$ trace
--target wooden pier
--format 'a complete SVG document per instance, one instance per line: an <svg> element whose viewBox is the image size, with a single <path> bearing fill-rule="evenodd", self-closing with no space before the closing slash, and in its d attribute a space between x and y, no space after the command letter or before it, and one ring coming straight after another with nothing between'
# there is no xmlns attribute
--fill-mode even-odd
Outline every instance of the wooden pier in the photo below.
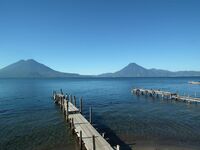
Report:
<svg viewBox="0 0 200 150"><path fill-rule="evenodd" d="M188 96L190 95L186 96L182 96L177 93L173 93L159 90L149 89L145 89L135 88L132 90L132 94L133 93L139 96L140 95L144 95L152 97L162 97L164 99L168 99L173 100L186 102L191 103L196 103L194 104L200 103L200 98L192 97Z"/></svg>
<svg viewBox="0 0 200 150"><path fill-rule="evenodd" d="M53 96L54 102L60 105L60 107L64 114L66 119L69 124L73 134L75 134L78 140L80 150L86 149L87 150L120 150L120 146L118 145L114 148L103 138L104 134L101 136L97 131L92 125L92 108L90 108L90 118L88 122L85 117L82 114L82 97L80 100L79 105L80 103L79 109L77 108L76 103L76 97L71 95L63 95L63 93L61 89L61 94L57 94L56 92L53 92Z"/></svg>

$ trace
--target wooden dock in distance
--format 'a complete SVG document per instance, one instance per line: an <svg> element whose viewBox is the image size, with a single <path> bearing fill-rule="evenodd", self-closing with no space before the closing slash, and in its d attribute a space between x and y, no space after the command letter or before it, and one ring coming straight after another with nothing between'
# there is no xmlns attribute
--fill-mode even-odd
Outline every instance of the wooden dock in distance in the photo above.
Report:
<svg viewBox="0 0 200 150"><path fill-rule="evenodd" d="M200 98L193 97L187 96L181 96L177 93L174 93L163 91L151 89L143 89L139 88L135 88L132 90L132 94L133 93L137 95L144 95L152 97L161 97L165 99L168 99L173 100L186 102L191 103L200 103Z"/></svg>
<svg viewBox="0 0 200 150"><path fill-rule="evenodd" d="M58 93L54 92L53 93L54 102L60 105L60 107L62 110L64 114L66 119L69 124L72 131L76 136L78 140L80 150L84 149L89 150L112 150L117 149L115 150L120 150L120 146L118 145L117 144L116 148L112 148L110 144L105 140L103 136L100 135L97 131L92 125L92 108L90 108L90 121L87 121L83 115L82 114L82 97L80 100L80 108L79 110L76 106L76 97L74 97L67 95L63 95L62 91L61 94L56 94Z"/></svg>

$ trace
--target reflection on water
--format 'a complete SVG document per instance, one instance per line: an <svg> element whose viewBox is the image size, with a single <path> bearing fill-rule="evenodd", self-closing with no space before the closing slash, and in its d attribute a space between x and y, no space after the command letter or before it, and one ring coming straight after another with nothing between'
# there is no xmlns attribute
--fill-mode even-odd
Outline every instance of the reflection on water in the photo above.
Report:
<svg viewBox="0 0 200 150"><path fill-rule="evenodd" d="M135 87L160 89L168 91L179 92L180 94L187 93L191 95L197 94L200 98L200 86L186 83L191 80L199 80L199 78L113 78L72 79L68 79L0 79L0 149L37 149L75 149L76 142L73 136L71 136L62 114L57 106L55 106L50 97L53 90L62 88L66 92L71 93L79 97L83 96L84 102L84 115L88 117L89 106L93 105L94 113L94 119L96 126L100 132L106 131L111 143L115 145L118 137L121 141L134 146L147 144L156 147L165 145L180 146L189 146L200 147L200 105L190 104L147 97L143 96L139 97L131 94L131 88Z"/></svg>

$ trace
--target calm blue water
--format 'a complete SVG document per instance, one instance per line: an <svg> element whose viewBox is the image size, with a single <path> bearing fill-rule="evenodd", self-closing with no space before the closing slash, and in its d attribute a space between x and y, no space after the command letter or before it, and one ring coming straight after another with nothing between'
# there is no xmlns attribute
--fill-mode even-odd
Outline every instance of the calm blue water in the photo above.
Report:
<svg viewBox="0 0 200 150"><path fill-rule="evenodd" d="M186 93L194 96L195 91L200 98L200 86L187 84L191 80L200 80L200 78L109 78L75 79L70 78L66 79L0 79L0 149L5 150L32 150L75 149L76 141L70 132L68 127L58 106L54 104L51 98L53 90L58 90L61 88L66 92L84 98L84 115L88 117L89 106L93 106L94 114L94 120L96 127L101 132L106 131L110 143L115 144L119 142L128 144L133 147L141 144L157 145L174 145L179 147L192 146L196 149L200 148L200 105L190 104L151 98L143 96L138 97L131 94L131 89L135 87L160 89L168 91L177 91L181 94Z"/></svg>

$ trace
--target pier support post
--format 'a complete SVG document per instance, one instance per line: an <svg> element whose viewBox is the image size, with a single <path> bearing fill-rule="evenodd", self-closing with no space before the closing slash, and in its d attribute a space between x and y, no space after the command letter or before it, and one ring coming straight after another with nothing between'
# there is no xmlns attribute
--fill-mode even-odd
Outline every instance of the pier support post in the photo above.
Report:
<svg viewBox="0 0 200 150"><path fill-rule="evenodd" d="M89 119L91 125L92 123L92 107L90 107L90 121Z"/></svg>
<svg viewBox="0 0 200 150"><path fill-rule="evenodd" d="M95 143L95 136L93 134L92 138L93 146L93 150L97 149L96 148Z"/></svg>
<svg viewBox="0 0 200 150"><path fill-rule="evenodd" d="M105 133L103 131L102 136L104 139L105 137Z"/></svg>
<svg viewBox="0 0 200 150"><path fill-rule="evenodd" d="M81 96L80 103L80 112L82 115L82 105L83 107L82 102L82 98Z"/></svg>
<svg viewBox="0 0 200 150"><path fill-rule="evenodd" d="M76 108L76 97L74 95L74 105Z"/></svg>
<svg viewBox="0 0 200 150"><path fill-rule="evenodd" d="M67 99L66 104L67 102L66 115L66 119L68 123L69 117L69 101Z"/></svg>
<svg viewBox="0 0 200 150"><path fill-rule="evenodd" d="M70 101L72 104L72 95L70 95Z"/></svg>
<svg viewBox="0 0 200 150"><path fill-rule="evenodd" d="M57 92L53 91L53 98L55 101L56 97L56 93Z"/></svg>
<svg viewBox="0 0 200 150"><path fill-rule="evenodd" d="M61 88L60 91L63 96L63 92Z"/></svg>
<svg viewBox="0 0 200 150"><path fill-rule="evenodd" d="M80 129L80 133L79 146L80 150L82 150L82 131Z"/></svg>
<svg viewBox="0 0 200 150"><path fill-rule="evenodd" d="M55 103L57 103L57 95L55 93L54 102Z"/></svg>
<svg viewBox="0 0 200 150"><path fill-rule="evenodd" d="M62 109L62 97L59 97L60 109Z"/></svg>
<svg viewBox="0 0 200 150"><path fill-rule="evenodd" d="M169 97L170 101L172 98L172 94L170 94Z"/></svg>
<svg viewBox="0 0 200 150"><path fill-rule="evenodd" d="M62 111L64 108L64 97L62 95L61 100Z"/></svg>
<svg viewBox="0 0 200 150"><path fill-rule="evenodd" d="M74 119L72 117L72 123L71 128L73 134L74 132Z"/></svg>
<svg viewBox="0 0 200 150"><path fill-rule="evenodd" d="M63 107L63 111L65 111L65 99L63 95L62 99L63 105L62 109Z"/></svg>
<svg viewBox="0 0 200 150"><path fill-rule="evenodd" d="M61 108L62 110L63 105L61 104L63 104L62 100L63 102L63 97L61 95L61 102L60 100Z"/></svg>
<svg viewBox="0 0 200 150"><path fill-rule="evenodd" d="M68 100L69 98L69 97L67 93L66 92L65 99Z"/></svg>
<svg viewBox="0 0 200 150"><path fill-rule="evenodd" d="M57 103L59 103L59 99L58 95L56 95L56 99L55 103L59 104Z"/></svg>
<svg viewBox="0 0 200 150"><path fill-rule="evenodd" d="M65 118L66 116L66 106L65 108L66 104L66 100L64 98L63 103L63 111Z"/></svg>
<svg viewBox="0 0 200 150"><path fill-rule="evenodd" d="M69 120L70 130L72 128L71 117Z"/></svg>
<svg viewBox="0 0 200 150"><path fill-rule="evenodd" d="M54 104L56 101L56 94L54 98Z"/></svg>

